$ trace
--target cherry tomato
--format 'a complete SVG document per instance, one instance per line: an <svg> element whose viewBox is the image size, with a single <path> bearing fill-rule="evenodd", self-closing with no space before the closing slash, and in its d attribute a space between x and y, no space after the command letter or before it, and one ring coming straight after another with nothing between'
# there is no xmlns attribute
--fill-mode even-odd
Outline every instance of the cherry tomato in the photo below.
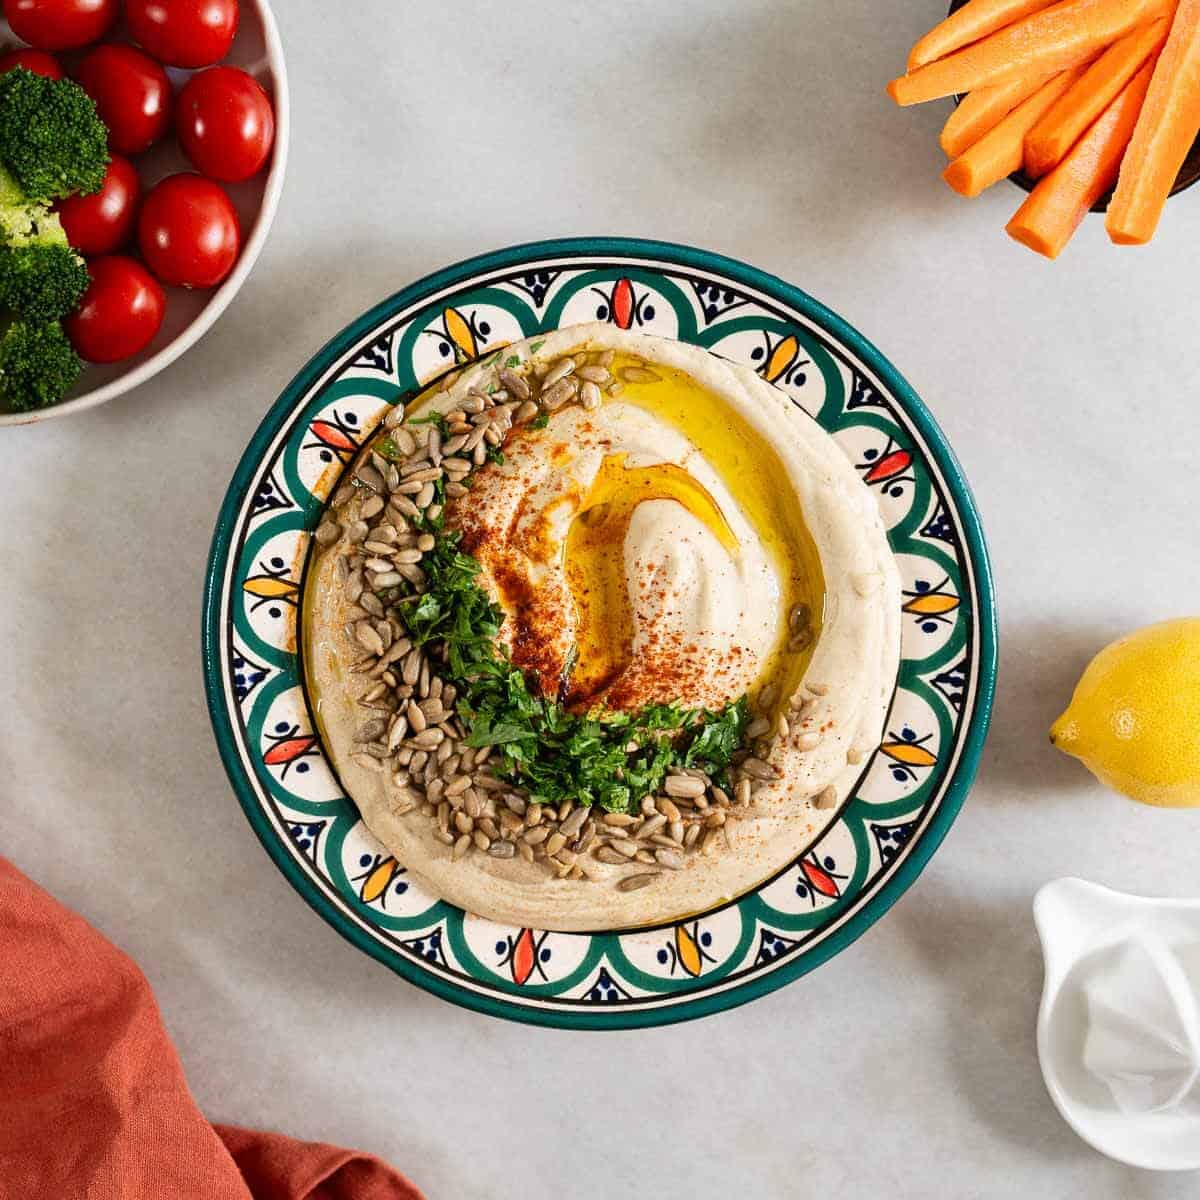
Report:
<svg viewBox="0 0 1200 1200"><path fill-rule="evenodd" d="M109 129L109 145L112 150L127 155L137 154L145 150L162 136L170 126L172 97L171 85L162 67L145 53L129 45L106 44L95 48L82 60L77 72L78 82L95 102L100 116Z"/></svg>
<svg viewBox="0 0 1200 1200"><path fill-rule="evenodd" d="M238 28L239 13L238 0L126 0L126 14L132 35L148 52L165 64L189 68L198 68L217 63L228 54Z"/></svg>
<svg viewBox="0 0 1200 1200"><path fill-rule="evenodd" d="M274 136L274 116L270 101L261 86L244 71L231 67L217 66L194 75L181 91L176 111L176 130L181 146L193 164L207 177L228 182L243 181L257 173L269 156Z"/></svg>
<svg viewBox="0 0 1200 1200"><path fill-rule="evenodd" d="M3 0L4 13L14 34L27 43L42 50L61 50L79 48L97 40L105 34L115 21L118 10L118 0Z"/></svg>
<svg viewBox="0 0 1200 1200"><path fill-rule="evenodd" d="M0 56L0 75L18 67L23 67L34 73L52 79L61 79L65 75L58 61L50 54L40 50L30 49L17 49Z"/></svg>
<svg viewBox="0 0 1200 1200"><path fill-rule="evenodd" d="M226 277L236 261L240 248L240 227L236 212L229 198L219 185L194 173L180 173L163 179L146 196L138 221L139 244L143 258L158 278L164 283L189 287L211 287Z"/></svg>
<svg viewBox="0 0 1200 1200"><path fill-rule="evenodd" d="M121 155L112 155L100 191L91 195L75 195L59 202L57 211L70 243L79 252L88 257L110 254L125 244L131 237L135 223L137 202L140 192L139 177L132 163Z"/></svg>
<svg viewBox="0 0 1200 1200"><path fill-rule="evenodd" d="M140 263L126 256L115 255L97 258L89 262L91 282L76 311L63 320L64 329L79 355L87 361L101 363L120 361L139 352L152 340L161 326L165 311L166 298L162 287Z"/></svg>

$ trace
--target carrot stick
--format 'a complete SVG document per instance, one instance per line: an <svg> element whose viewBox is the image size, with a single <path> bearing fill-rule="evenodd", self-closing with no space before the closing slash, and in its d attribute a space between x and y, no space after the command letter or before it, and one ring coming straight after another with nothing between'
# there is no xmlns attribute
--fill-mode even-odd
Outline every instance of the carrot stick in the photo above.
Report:
<svg viewBox="0 0 1200 1200"><path fill-rule="evenodd" d="M933 28L914 45L908 59L907 68L910 72L1003 28L1049 5L1054 0L969 0L966 4Z"/></svg>
<svg viewBox="0 0 1200 1200"><path fill-rule="evenodd" d="M897 104L910 105L1000 82L1014 75L1036 73L1047 75L1084 63L1103 51L1109 44L1141 24L1173 12L1177 0L1062 0L961 50L895 80L887 88Z"/></svg>
<svg viewBox="0 0 1200 1200"><path fill-rule="evenodd" d="M942 176L949 186L963 195L973 197L1019 168L1021 164L1025 136L1049 107L1070 88L1083 72L1083 67L1077 67L1052 78L946 168Z"/></svg>
<svg viewBox="0 0 1200 1200"><path fill-rule="evenodd" d="M949 158L956 158L993 128L1018 105L1027 99L1046 82L1044 77L1032 75L1019 75L999 84L978 89L966 96L950 115L940 135L940 144Z"/></svg>
<svg viewBox="0 0 1200 1200"><path fill-rule="evenodd" d="M1144 102L1154 69L1153 63L1146 63L1057 167L1040 181L1006 227L1009 236L1052 260L1058 256L1088 212L1112 185L1116 179Z"/></svg>
<svg viewBox="0 0 1200 1200"><path fill-rule="evenodd" d="M1200 0L1182 0L1166 43L1157 64L1141 116L1120 171L1119 181L1108 209L1106 227L1112 241L1118 244L1144 244L1152 238L1180 169L1200 129Z"/></svg>
<svg viewBox="0 0 1200 1200"><path fill-rule="evenodd" d="M1026 137L1024 163L1028 174L1038 179L1054 167L1116 97L1149 57L1158 53L1166 39L1170 25L1164 17L1134 31L1115 43L1089 67L1081 79L1044 114Z"/></svg>

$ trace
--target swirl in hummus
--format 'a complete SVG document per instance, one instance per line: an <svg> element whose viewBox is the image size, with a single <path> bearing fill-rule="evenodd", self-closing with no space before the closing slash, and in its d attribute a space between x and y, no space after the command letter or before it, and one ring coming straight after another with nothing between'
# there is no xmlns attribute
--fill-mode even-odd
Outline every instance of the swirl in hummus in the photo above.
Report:
<svg viewBox="0 0 1200 1200"><path fill-rule="evenodd" d="M753 887L803 851L832 818L880 736L895 678L899 649L899 582L874 499L827 433L752 371L687 345L598 325L564 329L467 368L388 420L388 453L364 451L317 536L321 547L306 588L305 655L326 748L369 827L434 892L474 913L524 926L570 930L627 927L704 909ZM598 791L581 765L576 796L544 783L563 762L547 762L545 775L506 739L503 714L535 711L556 758L592 753L587 738L630 725L628 787ZM477 596L472 612L496 613L493 680L483 692L449 640L421 642L456 562L478 572L453 595ZM520 695L510 710L493 708L513 687ZM653 792L635 795L643 778L653 779Z"/></svg>

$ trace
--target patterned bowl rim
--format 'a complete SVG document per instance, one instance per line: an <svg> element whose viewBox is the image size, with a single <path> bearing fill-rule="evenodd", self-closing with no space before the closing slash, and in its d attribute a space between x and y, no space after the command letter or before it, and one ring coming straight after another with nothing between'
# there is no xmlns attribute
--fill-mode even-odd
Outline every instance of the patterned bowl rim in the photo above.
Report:
<svg viewBox="0 0 1200 1200"><path fill-rule="evenodd" d="M202 655L208 711L221 758L245 816L271 859L309 906L348 941L413 984L457 1006L532 1025L577 1029L644 1028L680 1022L733 1008L776 990L818 967L852 943L885 914L918 877L954 822L974 781L992 713L997 667L997 622L992 573L977 507L958 460L934 418L902 375L872 343L837 314L798 287L757 268L717 253L676 243L624 237L573 237L520 244L469 258L421 278L378 303L331 338L291 380L264 417L241 458L221 505L207 563L202 612ZM237 509L280 426L332 365L381 322L433 294L477 275L556 255L640 257L725 276L793 307L849 348L877 375L914 423L939 467L962 527L974 575L979 642L977 688L960 754L936 811L901 864L849 919L805 954L771 972L750 979L735 988L665 1006L620 1014L540 1009L463 989L401 956L393 956L349 918L306 875L273 830L250 785L233 739L221 680L220 627L225 566L235 533Z"/></svg>

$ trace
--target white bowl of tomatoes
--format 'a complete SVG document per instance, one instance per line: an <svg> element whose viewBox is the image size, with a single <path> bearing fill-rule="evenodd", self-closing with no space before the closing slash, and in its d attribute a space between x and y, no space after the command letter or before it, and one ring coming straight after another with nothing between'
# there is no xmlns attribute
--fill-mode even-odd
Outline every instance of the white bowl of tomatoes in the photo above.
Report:
<svg viewBox="0 0 1200 1200"><path fill-rule="evenodd" d="M224 311L249 274L267 238L282 188L290 130L287 79L278 31L268 0L2 0L5 22L0 23L0 73L18 66L38 74L71 78L89 94L108 132L109 163L99 192L58 199L52 207L73 249L86 260L91 281L75 309L61 318L62 327L85 366L76 384L59 402L27 411L0 411L0 425L31 423L96 406L147 381L197 342Z"/></svg>

